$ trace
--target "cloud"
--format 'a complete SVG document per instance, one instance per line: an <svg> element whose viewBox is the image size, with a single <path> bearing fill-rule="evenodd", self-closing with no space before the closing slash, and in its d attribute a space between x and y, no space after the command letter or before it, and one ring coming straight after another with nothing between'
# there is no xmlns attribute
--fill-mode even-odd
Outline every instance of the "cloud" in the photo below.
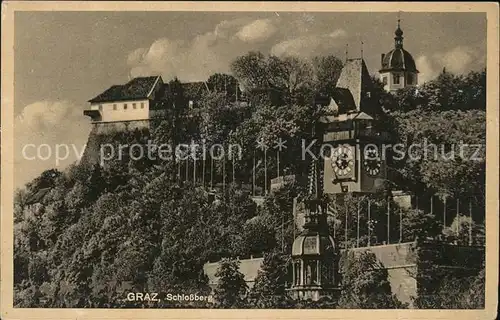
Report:
<svg viewBox="0 0 500 320"><path fill-rule="evenodd" d="M256 41L258 35L245 32L240 35L248 38L249 42L242 41L236 35L250 25L248 19L224 20L216 25L213 31L201 34L188 41L184 41L166 38L162 38L153 42L149 48L139 48L131 52L126 59L131 71L132 77L156 74L162 75L166 81L177 76L181 81L195 81L204 80L213 73L220 72L229 72L230 63L234 58L247 52L253 48L250 41ZM260 26L259 32L263 31Z"/></svg>
<svg viewBox="0 0 500 320"><path fill-rule="evenodd" d="M338 38L345 37L347 36L347 32L345 30L341 29L338 29L328 34L328 37L333 38Z"/></svg>
<svg viewBox="0 0 500 320"><path fill-rule="evenodd" d="M20 187L34 178L47 169L56 168L61 170L78 159L78 155L85 145L91 128L89 119L83 115L83 109L67 101L39 101L26 106L20 115L15 118L14 125L15 152L14 157L14 167L15 187ZM64 145L69 146L68 159L56 161L56 149L59 148L59 154L61 158L66 154ZM37 149L39 149L41 157L37 157ZM49 148L51 153L49 158ZM27 158L37 158L32 160Z"/></svg>
<svg viewBox="0 0 500 320"><path fill-rule="evenodd" d="M463 74L475 69L482 68L485 64L485 56L472 48L464 46L458 46L448 51L435 53L429 56L427 55L419 56L416 60L416 65L420 72L419 77L419 84L436 78L441 73L444 67L448 71L457 74Z"/></svg>
<svg viewBox="0 0 500 320"><path fill-rule="evenodd" d="M267 39L274 34L277 30L273 23L270 19L260 19L252 22L242 27L236 34L236 35L240 40L248 42L255 42L262 41Z"/></svg>
<svg viewBox="0 0 500 320"><path fill-rule="evenodd" d="M432 59L427 56L421 56L416 59L416 65L420 73L419 72L418 79L419 83L422 84L437 77L440 71L436 69L433 65Z"/></svg>
<svg viewBox="0 0 500 320"><path fill-rule="evenodd" d="M339 44L336 40L347 36L347 32L343 28L324 33L312 33L304 34L305 30L296 30L300 33L296 38L287 40L275 40L285 35L276 27L279 23L279 18L251 20L247 18L240 18L231 20L225 20L216 25L213 30L184 41L168 38L157 39L148 48L138 48L129 53L127 57L127 62L130 68L131 77L161 74L166 81L175 77L183 81L196 81L205 80L214 73L230 73L230 64L236 58L250 51L258 50L264 53L269 53L280 56L289 54L306 57L324 53L331 53L331 49Z"/></svg>
<svg viewBox="0 0 500 320"><path fill-rule="evenodd" d="M271 54L278 56L291 55L306 57L310 57L322 53L328 52L332 47L336 47L340 44L334 40L346 37L348 32L342 29L338 29L328 34L305 35L289 40L282 41L271 48Z"/></svg>

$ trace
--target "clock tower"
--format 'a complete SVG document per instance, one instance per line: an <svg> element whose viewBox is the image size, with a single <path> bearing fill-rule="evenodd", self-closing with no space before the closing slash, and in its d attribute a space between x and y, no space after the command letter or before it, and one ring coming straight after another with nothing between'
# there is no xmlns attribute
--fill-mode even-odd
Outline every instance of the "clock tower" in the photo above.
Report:
<svg viewBox="0 0 500 320"><path fill-rule="evenodd" d="M324 177L323 186L325 194L360 193L372 193L382 186L386 178L386 164L385 153L382 147L387 138L386 134L380 130L376 129L377 119L382 111L379 102L372 97L373 83L363 59L351 59L346 62L339 78L336 88L333 89L327 109L327 115L321 120L323 129L323 143L330 147L324 155Z"/></svg>

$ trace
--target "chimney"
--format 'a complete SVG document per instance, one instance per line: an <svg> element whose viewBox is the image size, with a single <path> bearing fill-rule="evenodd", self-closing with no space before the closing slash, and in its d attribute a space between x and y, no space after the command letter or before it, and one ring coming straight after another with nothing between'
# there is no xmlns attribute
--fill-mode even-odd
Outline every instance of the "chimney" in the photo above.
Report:
<svg viewBox="0 0 500 320"><path fill-rule="evenodd" d="M381 65L383 65L383 62L385 55L383 52L381 55Z"/></svg>

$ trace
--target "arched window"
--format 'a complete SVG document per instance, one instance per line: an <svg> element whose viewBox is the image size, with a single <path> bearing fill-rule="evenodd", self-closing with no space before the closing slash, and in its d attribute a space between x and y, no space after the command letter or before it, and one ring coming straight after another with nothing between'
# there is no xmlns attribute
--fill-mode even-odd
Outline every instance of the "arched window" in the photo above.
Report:
<svg viewBox="0 0 500 320"><path fill-rule="evenodd" d="M333 265L332 261L330 261L326 260L328 261L323 261L323 262L320 267L321 267L321 278L322 284L327 284L325 285L331 284L329 285L333 284L334 280L333 273Z"/></svg>
<svg viewBox="0 0 500 320"><path fill-rule="evenodd" d="M301 270L300 265L300 261L298 261L294 263L294 271L295 277L294 281L295 285L300 285L300 268Z"/></svg>
<svg viewBox="0 0 500 320"><path fill-rule="evenodd" d="M318 279L317 261L311 261L311 270L312 284L318 284L317 278Z"/></svg>
<svg viewBox="0 0 500 320"><path fill-rule="evenodd" d="M306 265L305 284L308 285L317 284L317 261L307 261Z"/></svg>

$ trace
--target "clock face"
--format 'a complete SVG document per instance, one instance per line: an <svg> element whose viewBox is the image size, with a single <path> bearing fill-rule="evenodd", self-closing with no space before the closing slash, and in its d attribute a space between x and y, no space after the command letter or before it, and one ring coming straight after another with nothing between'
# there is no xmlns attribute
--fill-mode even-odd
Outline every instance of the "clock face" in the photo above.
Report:
<svg viewBox="0 0 500 320"><path fill-rule="evenodd" d="M351 147L347 146L339 146L333 150L331 159L332 159L331 164L335 173L337 177L341 178L346 176L352 174L354 167L354 155Z"/></svg>
<svg viewBox="0 0 500 320"><path fill-rule="evenodd" d="M381 160L379 156L377 148L374 146L370 146L365 148L364 156L364 160L363 162L365 171L368 175L373 177L378 175L380 173L381 169Z"/></svg>

